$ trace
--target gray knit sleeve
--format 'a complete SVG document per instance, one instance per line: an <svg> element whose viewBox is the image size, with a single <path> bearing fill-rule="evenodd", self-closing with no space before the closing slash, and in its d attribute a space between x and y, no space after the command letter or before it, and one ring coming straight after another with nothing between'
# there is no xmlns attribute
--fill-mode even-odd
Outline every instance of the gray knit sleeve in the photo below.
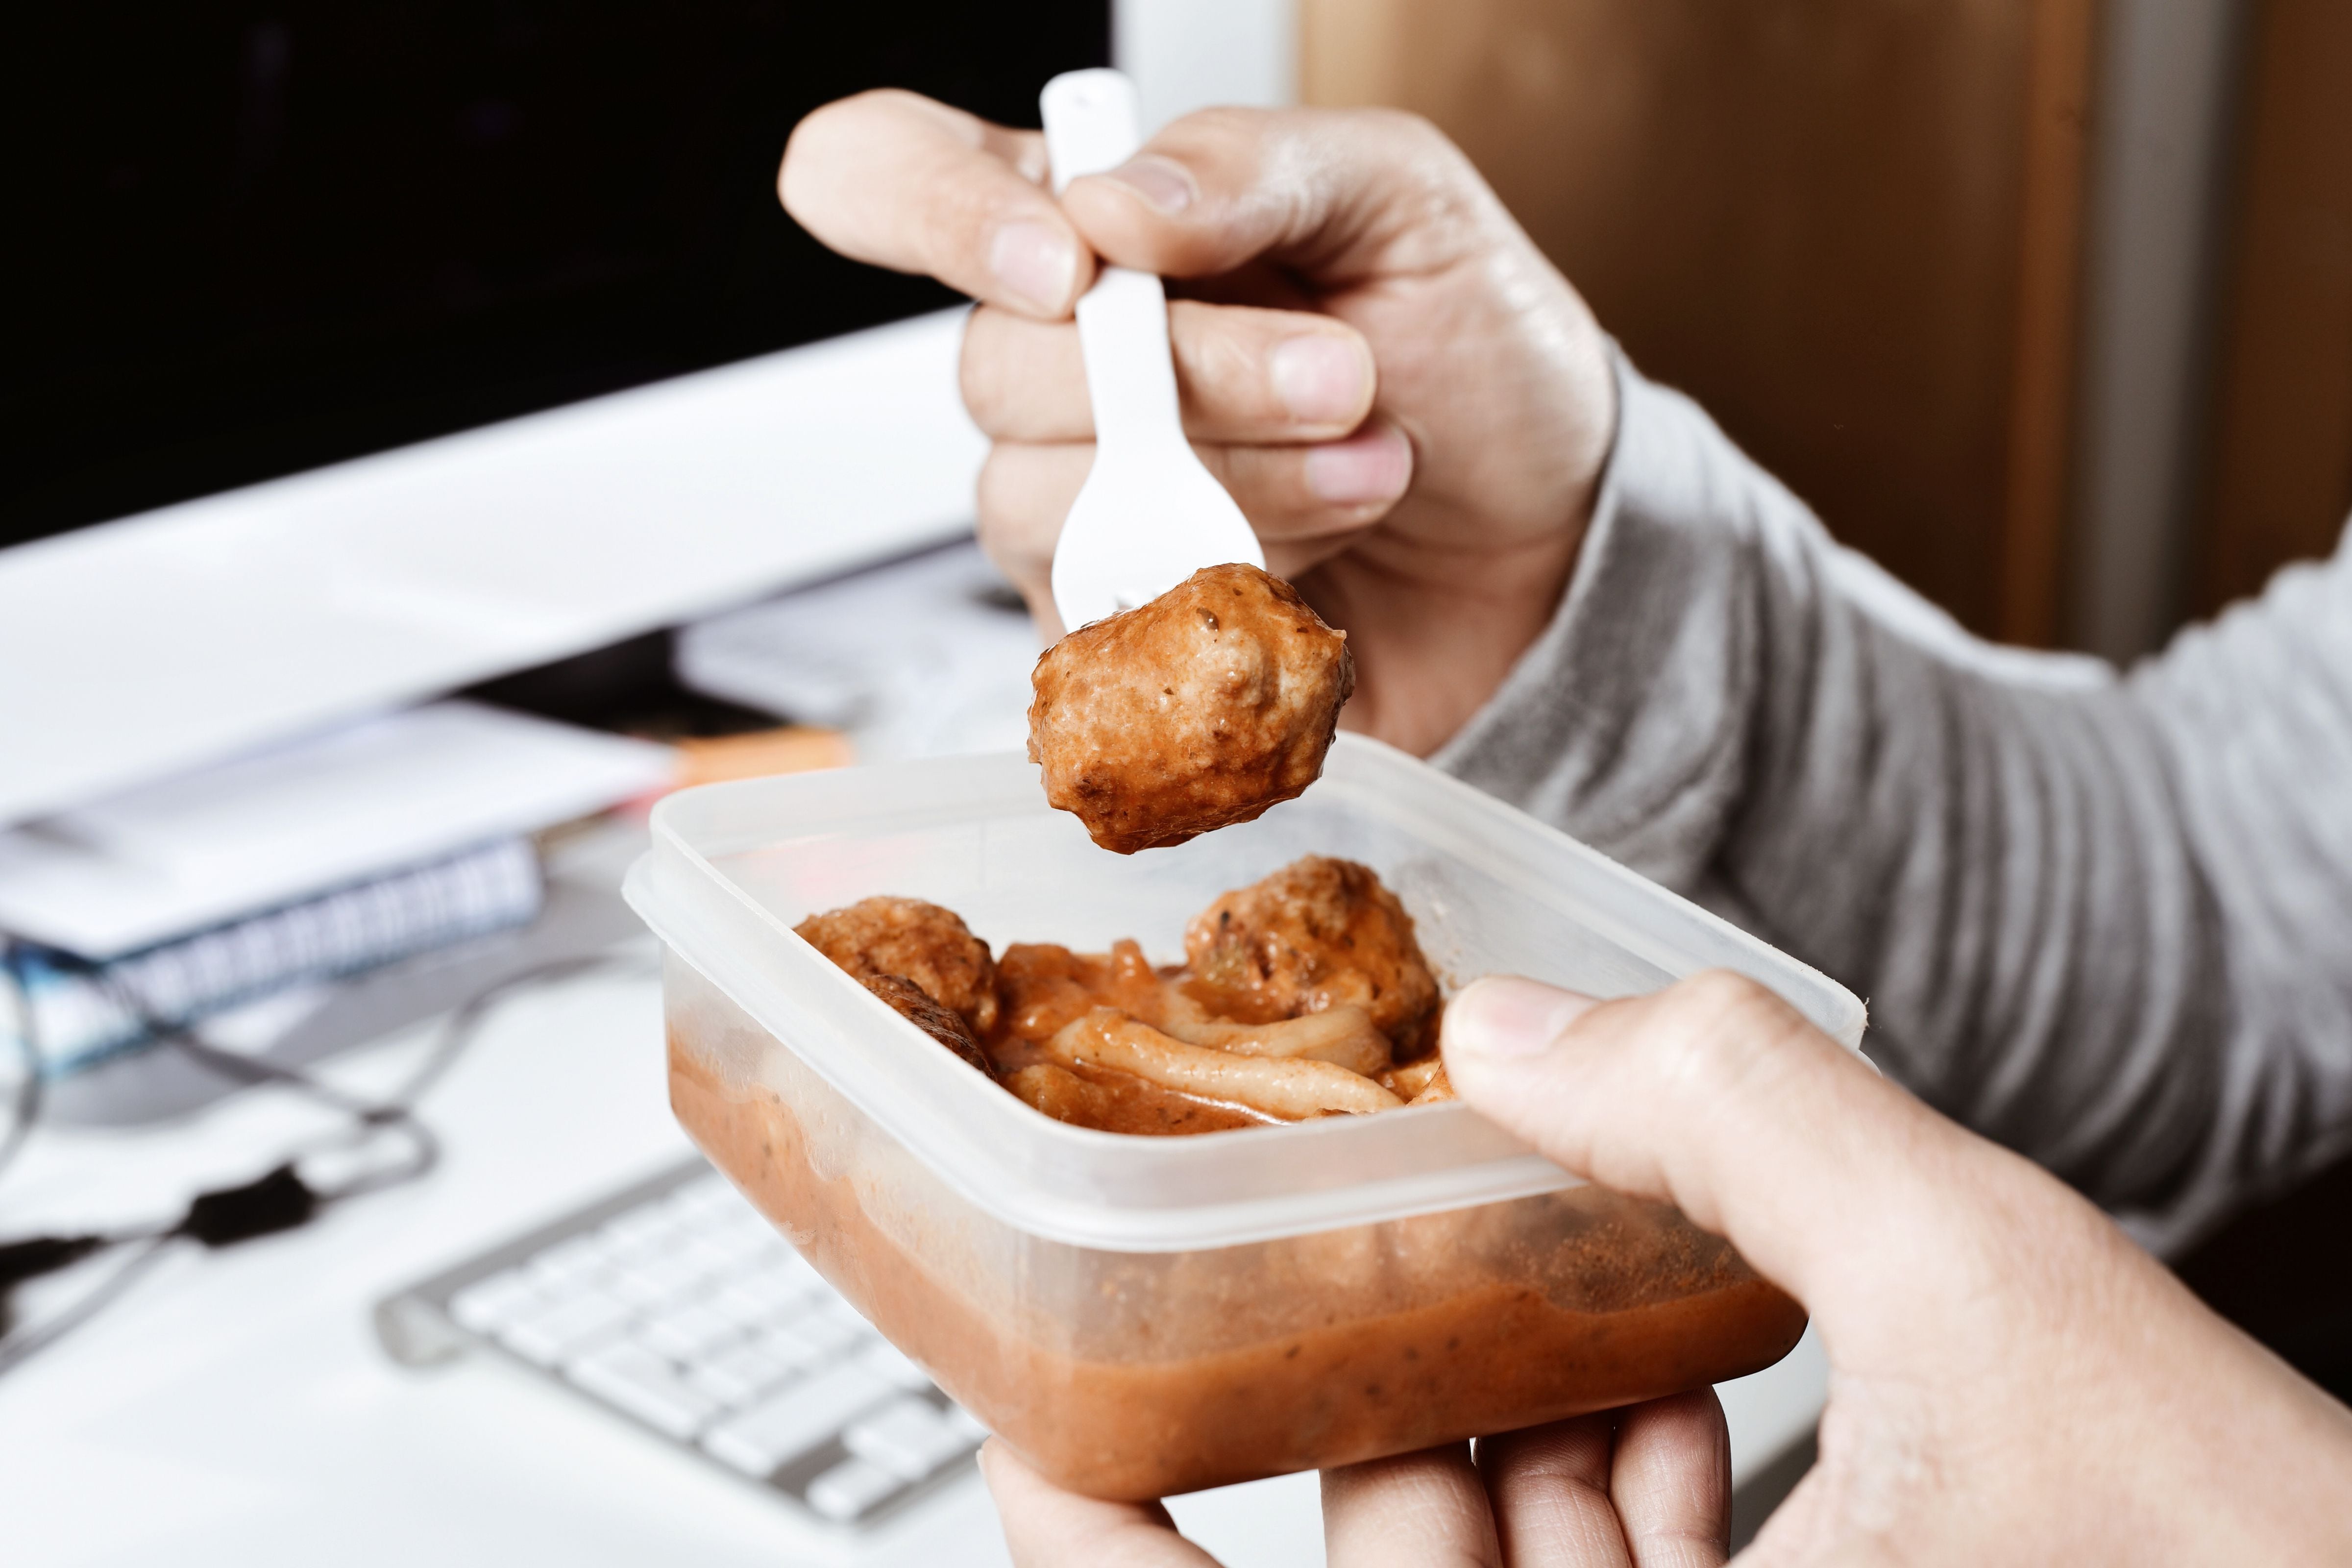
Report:
<svg viewBox="0 0 2352 1568"><path fill-rule="evenodd" d="M2347 1147L2352 1133L2352 553L2286 574L2263 596L2125 677L2095 660L1991 647L1830 538L1802 503L1744 457L1696 405L1619 363L1621 424L1578 570L1553 623L1437 763L1733 918L1869 998L1872 1057L1937 1108L2051 1166L2164 1248Z"/></svg>

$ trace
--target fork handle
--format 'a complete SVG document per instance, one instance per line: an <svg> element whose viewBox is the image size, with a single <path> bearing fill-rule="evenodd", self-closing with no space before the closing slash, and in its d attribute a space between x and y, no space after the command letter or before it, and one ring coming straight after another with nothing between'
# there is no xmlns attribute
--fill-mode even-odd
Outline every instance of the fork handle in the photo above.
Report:
<svg viewBox="0 0 2352 1568"><path fill-rule="evenodd" d="M1077 304L1076 312L1098 446L1128 447L1183 441L1162 284L1157 275L1107 266ZM1100 68L1065 73L1050 80L1040 98L1054 192L1058 195L1079 175L1103 173L1127 161L1140 146L1139 99L1132 80L1119 71Z"/></svg>

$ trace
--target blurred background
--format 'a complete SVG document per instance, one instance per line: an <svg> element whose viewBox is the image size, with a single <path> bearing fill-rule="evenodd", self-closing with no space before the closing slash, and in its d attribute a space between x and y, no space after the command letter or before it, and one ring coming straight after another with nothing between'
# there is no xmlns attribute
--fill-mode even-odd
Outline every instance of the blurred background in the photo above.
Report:
<svg viewBox="0 0 2352 1568"><path fill-rule="evenodd" d="M604 1426L540 1390L405 1378L388 1359L530 1342L456 1304L464 1289L646 1203L698 1170L662 1107L643 938L614 892L655 796L684 782L1019 744L1034 637L968 534L981 442L954 401L958 301L943 289L831 258L780 211L772 183L791 125L824 100L887 83L1025 126L1051 74L1114 61L1138 79L1150 124L1212 102L1404 106L1451 133L1647 373L1688 391L1837 532L1986 637L2129 660L2336 542L2352 493L2352 9L2312 0L1051 0L1034 4L112 5L49 8L20 23L8 116L19 154L0 382L0 934L14 978L12 1121L0 1145L0 1291L18 1327L0 1346L0 1464L37 1480L45 1561L135 1561L163 1540L247 1561L362 1552L613 1558L688 1543L709 1559L995 1560L961 1448L816 1447L737 1487L649 1415L658 1392L535 1365L628 1418ZM2352 1272L2320 1237L2352 1190L2342 1167L2178 1260L2208 1298L2340 1391L2352 1337ZM314 1228L218 1256L155 1239L193 1192L235 1187L325 1139L345 1163ZM1810 1352L1731 1402L1746 1531L1804 1468L1821 1368ZM1179 1510L1234 1564L1312 1554L1312 1488L1276 1483ZM45 1322L76 1332L19 1370L5 1348ZM10 1239L88 1237L36 1270ZM135 1474L146 1510L92 1508Z"/></svg>
<svg viewBox="0 0 2352 1568"><path fill-rule="evenodd" d="M2317 0L1839 0L1720 8L1694 0L1317 0L1184 8L1133 2L1126 32L1155 37L1160 111L1222 71L1262 100L1408 106L1450 132L1649 372L1689 390L1838 530L1984 635L2127 658L2332 541L2352 490L2352 176L2339 169L2352 22ZM12 109L32 146L19 208L41 226L5 263L20 300L0 387L0 546L944 306L945 290L825 257L771 199L775 149L804 108L877 80L905 84L1009 121L1031 119L1037 62L1108 58L1112 6L929 7L919 39L866 37L781 1L764 5L278 8L125 4L44 13L23 55L44 63Z"/></svg>
<svg viewBox="0 0 2352 1568"><path fill-rule="evenodd" d="M1835 529L1985 636L2128 659L2157 646L2181 621L2253 592L2281 563L2328 552L2352 500L2352 173L2345 161L2352 16L2307 0L1847 0L1722 7L1694 0L1301 1L1300 91L1309 102L1402 104L1427 114L1456 138L1647 372L1685 388Z"/></svg>
<svg viewBox="0 0 2352 1568"><path fill-rule="evenodd" d="M12 326L0 419L3 545L948 306L943 288L833 258L782 214L772 187L782 140L808 108L879 81L898 82L1002 119L1034 119L1034 73L1043 62L1107 59L1108 19L1099 5L931 8L917 39L849 27L782 3L663 6L125 5L57 8L34 20L21 58L43 62L15 109L40 132L26 195L40 237L10 258L18 297L40 302Z"/></svg>

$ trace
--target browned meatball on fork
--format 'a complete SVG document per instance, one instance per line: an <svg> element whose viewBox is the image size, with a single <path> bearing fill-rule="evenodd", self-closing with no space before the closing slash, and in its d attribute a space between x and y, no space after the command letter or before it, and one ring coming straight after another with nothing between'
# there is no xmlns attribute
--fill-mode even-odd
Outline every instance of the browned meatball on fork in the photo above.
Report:
<svg viewBox="0 0 2352 1568"><path fill-rule="evenodd" d="M1043 766L1048 801L1078 816L1097 845L1122 854L1181 843L1203 832L1253 819L1275 804L1297 796L1318 777L1355 676L1344 633L1330 629L1290 585L1253 566L1236 563L1205 568L1149 604L1070 632L1041 658L1033 675L1030 755Z"/></svg>

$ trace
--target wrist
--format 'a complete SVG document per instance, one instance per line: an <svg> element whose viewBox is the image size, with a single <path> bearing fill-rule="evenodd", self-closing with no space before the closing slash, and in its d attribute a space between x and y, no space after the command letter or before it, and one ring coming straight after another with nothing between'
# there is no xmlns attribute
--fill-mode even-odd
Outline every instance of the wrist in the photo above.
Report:
<svg viewBox="0 0 2352 1568"><path fill-rule="evenodd" d="M1379 549L1360 549L1304 574L1297 584L1328 622L1349 631L1359 678L1358 695L1341 713L1342 725L1423 757L1439 749L1475 715L1553 619L1572 575L1582 530L1580 526L1553 539L1528 541L1488 556L1475 572L1465 572L1458 558L1421 563L1416 548L1397 541Z"/></svg>

